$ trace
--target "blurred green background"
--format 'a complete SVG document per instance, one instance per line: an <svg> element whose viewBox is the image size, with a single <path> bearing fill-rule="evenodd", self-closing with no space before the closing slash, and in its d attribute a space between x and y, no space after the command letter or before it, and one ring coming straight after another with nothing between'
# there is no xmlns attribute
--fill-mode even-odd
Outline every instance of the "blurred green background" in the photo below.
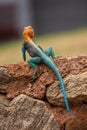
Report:
<svg viewBox="0 0 87 130"><path fill-rule="evenodd" d="M35 43L39 44L43 49L45 49L49 46L52 46L56 54L56 55L65 56L73 56L78 55L87 54L87 28L80 28L80 29L69 31L58 33L54 33L40 36L36 36L34 39ZM21 46L22 48L23 39L14 39L16 40L5 41L1 43L3 44L0 44L0 65L2 65L10 63L15 63L23 61L22 59ZM27 60L29 58L28 54L27 56Z"/></svg>
<svg viewBox="0 0 87 130"><path fill-rule="evenodd" d="M22 56L21 49L23 42L22 36L23 28L26 26L32 26L35 32L35 36L34 39L35 43L39 44L44 50L49 46L52 46L56 55L63 56L70 56L87 54L87 0L59 0L42 0L44 1L38 0L0 0L0 65L2 65L10 63L15 63L23 61ZM28 54L27 56L27 60L29 58Z"/></svg>

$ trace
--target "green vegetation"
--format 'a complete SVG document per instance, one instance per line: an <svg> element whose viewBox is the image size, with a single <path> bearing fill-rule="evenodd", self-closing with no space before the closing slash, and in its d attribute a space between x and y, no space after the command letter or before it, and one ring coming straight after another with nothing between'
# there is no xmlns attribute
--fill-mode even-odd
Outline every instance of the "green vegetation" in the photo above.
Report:
<svg viewBox="0 0 87 130"><path fill-rule="evenodd" d="M45 49L49 46L52 46L57 56L58 55L67 56L76 55L87 54L87 28L83 28L83 29L74 30L65 32L49 34L50 35L45 35L37 37L36 36L34 40L35 42L36 43L37 43ZM20 62L22 61L21 48L23 41L24 40L12 40L14 41L9 41L1 43L0 46L0 65L6 64L9 63L13 63ZM27 57L28 59L28 56Z"/></svg>

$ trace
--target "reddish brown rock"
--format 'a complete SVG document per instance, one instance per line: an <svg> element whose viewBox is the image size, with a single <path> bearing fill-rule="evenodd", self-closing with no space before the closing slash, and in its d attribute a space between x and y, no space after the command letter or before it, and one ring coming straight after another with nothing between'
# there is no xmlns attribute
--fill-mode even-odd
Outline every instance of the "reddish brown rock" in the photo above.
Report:
<svg viewBox="0 0 87 130"><path fill-rule="evenodd" d="M32 74L33 76L34 70L27 64L26 66L25 63L19 63L17 64L12 64L4 66L1 66L0 69L0 93L4 93L6 94L8 98L13 98L18 95L22 93L24 93L34 98L41 99L44 97L46 89L46 86L49 85L55 81L53 79L51 74L51 77L48 72L43 72L43 70L39 65L39 73L37 77L38 78L33 81L31 80ZM47 66L46 69L48 69ZM40 74L41 73L43 74Z"/></svg>
<svg viewBox="0 0 87 130"><path fill-rule="evenodd" d="M75 114L77 115L74 115L71 119L66 122L65 126L65 130L87 130L87 104L83 105L82 105L80 109L81 110L77 110L79 111Z"/></svg>
<svg viewBox="0 0 87 130"><path fill-rule="evenodd" d="M44 64L38 65L39 67L39 74L37 78L34 82L31 81L31 77L34 72L34 71L29 65L22 62L23 63L11 64L3 66L0 66L0 93L4 93L6 94L8 98L13 98L18 95L22 93L24 93L34 98L42 99L45 95L46 87L53 83L56 80L58 80L54 72L45 65ZM75 74L86 72L87 70L87 57L85 54L84 56L70 57L61 57L59 58L54 60L59 69L61 73L63 78L70 74L77 75Z"/></svg>

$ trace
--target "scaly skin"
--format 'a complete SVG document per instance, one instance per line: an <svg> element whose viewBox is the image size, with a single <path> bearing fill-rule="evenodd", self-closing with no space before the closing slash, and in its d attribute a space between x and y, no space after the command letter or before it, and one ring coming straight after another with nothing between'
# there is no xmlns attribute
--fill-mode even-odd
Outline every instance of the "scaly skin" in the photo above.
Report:
<svg viewBox="0 0 87 130"><path fill-rule="evenodd" d="M48 47L46 51L42 51L44 50L39 46L38 46L34 43L32 39L34 35L34 31L33 31L32 27L28 26L29 27L25 27L24 30L23 35L25 43L23 45L22 50L24 61L26 60L26 54L25 56L26 49L27 51L30 55L32 58L33 59L28 60L28 62L30 65L32 67L37 70L37 65L35 64L44 63L55 72L57 76L59 81L60 81L60 84L64 98L64 100L69 116L70 114L70 110L67 97L66 94L65 86L64 85L61 74L60 73L54 62L50 57L51 56L53 58L55 58L54 52L52 48L50 47Z"/></svg>

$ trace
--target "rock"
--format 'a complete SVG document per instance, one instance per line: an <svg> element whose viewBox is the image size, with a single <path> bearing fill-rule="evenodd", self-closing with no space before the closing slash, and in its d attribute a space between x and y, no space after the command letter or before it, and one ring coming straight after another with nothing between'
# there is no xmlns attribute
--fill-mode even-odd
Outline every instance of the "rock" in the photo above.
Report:
<svg viewBox="0 0 87 130"><path fill-rule="evenodd" d="M70 74L76 75L80 73L86 72L87 70L87 55L83 55L83 56L68 57L61 57L55 60L56 63L63 77L65 77Z"/></svg>
<svg viewBox="0 0 87 130"><path fill-rule="evenodd" d="M64 79L64 83L66 88L68 100L69 100L69 104L76 105L84 103L82 102L87 102L87 72L85 72L80 74L74 75L69 75ZM56 81L54 83L47 88L46 95L47 99L49 102L50 103L56 106L62 106L64 105L64 101L62 92L61 91L61 86L60 88L59 83L60 82Z"/></svg>
<svg viewBox="0 0 87 130"><path fill-rule="evenodd" d="M0 130L60 130L58 122L55 120L53 114L49 112L44 102L43 102L39 100L34 99L30 97L29 97L26 95L20 94L22 95L20 95L16 97L10 102L8 106L3 106L5 105L0 104Z"/></svg>
<svg viewBox="0 0 87 130"><path fill-rule="evenodd" d="M82 55L84 56L68 57L61 57L57 59L53 59L58 68L63 78L65 85L70 107L71 113L73 118L69 119L65 106L64 102L63 97L57 76L56 75L50 68L43 64L38 65L39 71L38 75L34 81L31 80L31 77L34 72L33 68L30 67L29 64L26 64L23 62L15 64L10 64L2 66L0 66L0 130L61 130L70 130L74 129L79 130L83 129L83 130L87 129L86 125L87 115L86 111L87 109L87 75L87 55Z"/></svg>
<svg viewBox="0 0 87 130"><path fill-rule="evenodd" d="M30 64L24 64L26 63L22 62L21 63L5 65L4 66L0 66L0 93L4 93L6 94L8 98L13 98L18 95L23 93L28 95L33 98L39 99L43 99L45 97L46 87L50 86L53 83L57 80L58 80L57 77L54 72L45 65L43 64L38 65L39 71L37 78L33 81L31 79L32 75L34 72L34 70L28 65ZM61 57L57 59L54 60L61 74L64 79L67 75L72 74L74 75L85 72L87 71L87 56L85 55L81 56L71 57Z"/></svg>
<svg viewBox="0 0 87 130"><path fill-rule="evenodd" d="M4 104L2 105L7 106L9 104L9 100L5 97L7 96L3 94L0 94L0 104Z"/></svg>
<svg viewBox="0 0 87 130"><path fill-rule="evenodd" d="M48 76L50 75L46 72L43 73L39 65L39 73L37 77L34 81L31 80L32 74L33 76L34 71L27 63L25 66L25 63L19 63L17 64L10 64L5 66L1 66L0 69L0 93L5 93L7 96L7 98L13 98L18 95L22 93L29 95L31 97L39 99L43 99L45 95L46 87L46 85L49 85L54 82L52 76Z"/></svg>
<svg viewBox="0 0 87 130"><path fill-rule="evenodd" d="M8 68L2 67L0 67L0 84L8 83L10 78L10 75L7 69Z"/></svg>
<svg viewBox="0 0 87 130"><path fill-rule="evenodd" d="M65 126L65 130L87 130L87 103L86 105L82 105L82 106L78 112L77 112L75 116L66 122Z"/></svg>
<svg viewBox="0 0 87 130"><path fill-rule="evenodd" d="M6 89L5 91L4 86L8 84L10 81L11 76L10 75L7 68L3 66L3 68L1 65L0 70L0 92L5 93L6 93Z"/></svg>

